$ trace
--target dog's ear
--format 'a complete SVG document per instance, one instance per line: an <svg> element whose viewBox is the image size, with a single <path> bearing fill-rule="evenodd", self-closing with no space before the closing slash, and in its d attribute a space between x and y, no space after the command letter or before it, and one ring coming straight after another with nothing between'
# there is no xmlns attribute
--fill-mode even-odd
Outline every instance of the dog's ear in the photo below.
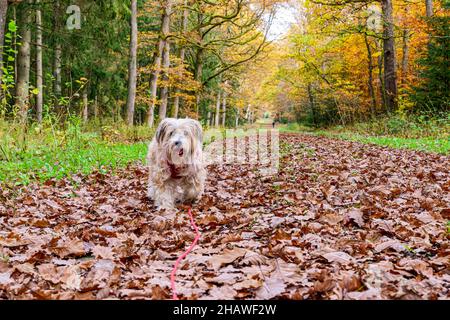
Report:
<svg viewBox="0 0 450 320"><path fill-rule="evenodd" d="M163 140L164 140L167 130L169 126L170 121L167 119L165 119L160 122L156 131L156 140L160 145Z"/></svg>
<svg viewBox="0 0 450 320"><path fill-rule="evenodd" d="M201 125L199 121L193 119L189 119L189 123L195 136L200 143L201 145L203 142L203 131Z"/></svg>

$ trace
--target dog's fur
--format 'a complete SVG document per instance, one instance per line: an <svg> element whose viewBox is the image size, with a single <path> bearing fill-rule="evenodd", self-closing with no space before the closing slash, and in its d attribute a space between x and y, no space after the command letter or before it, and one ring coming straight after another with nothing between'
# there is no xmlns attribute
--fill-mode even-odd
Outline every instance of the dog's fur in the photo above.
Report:
<svg viewBox="0 0 450 320"><path fill-rule="evenodd" d="M165 118L158 126L155 136L150 144L147 159L149 167L149 177L148 194L149 198L154 200L156 206L160 209L173 209L176 203L181 202L194 201L200 197L204 190L204 185L206 177L206 171L204 167L202 147L203 136L202 127L198 121L191 119L183 119Z"/></svg>

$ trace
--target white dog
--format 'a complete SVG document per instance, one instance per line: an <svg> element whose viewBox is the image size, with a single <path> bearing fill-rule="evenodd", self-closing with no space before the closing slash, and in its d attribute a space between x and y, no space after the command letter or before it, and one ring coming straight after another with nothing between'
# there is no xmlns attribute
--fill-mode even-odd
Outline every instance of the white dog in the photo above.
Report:
<svg viewBox="0 0 450 320"><path fill-rule="evenodd" d="M191 119L183 119L165 118L158 126L155 136L150 144L147 159L149 166L149 179L148 194L149 198L154 200L156 206L160 209L172 209L179 202L193 201L199 198L202 194L204 190L204 184L206 177L206 171L203 164L203 155L202 148L203 134L201 125L198 121Z"/></svg>

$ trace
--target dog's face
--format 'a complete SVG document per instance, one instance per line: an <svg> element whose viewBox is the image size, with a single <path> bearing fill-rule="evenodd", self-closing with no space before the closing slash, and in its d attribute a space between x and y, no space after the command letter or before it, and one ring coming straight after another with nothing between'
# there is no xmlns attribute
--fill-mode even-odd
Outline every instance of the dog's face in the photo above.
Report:
<svg viewBox="0 0 450 320"><path fill-rule="evenodd" d="M156 132L156 140L165 153L165 157L169 163L177 165L192 164L194 154L198 148L201 148L202 144L202 129L200 124L198 121L191 119L183 119L165 118L159 125Z"/></svg>

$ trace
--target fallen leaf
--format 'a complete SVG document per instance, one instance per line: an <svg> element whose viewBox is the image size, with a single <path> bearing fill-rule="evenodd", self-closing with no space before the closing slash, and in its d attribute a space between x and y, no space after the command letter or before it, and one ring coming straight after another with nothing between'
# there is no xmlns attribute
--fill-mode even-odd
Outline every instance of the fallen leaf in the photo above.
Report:
<svg viewBox="0 0 450 320"><path fill-rule="evenodd" d="M237 248L230 249L226 248L223 254L219 255L213 256L209 262L209 263L215 271L216 270L227 264L229 264L233 262L239 258L244 256L245 255L247 251L245 249L239 248L235 247Z"/></svg>
<svg viewBox="0 0 450 320"><path fill-rule="evenodd" d="M331 252L323 254L322 256L330 262L337 262L341 264L348 264L352 262L353 261L353 257L344 252L336 251L335 252Z"/></svg>

